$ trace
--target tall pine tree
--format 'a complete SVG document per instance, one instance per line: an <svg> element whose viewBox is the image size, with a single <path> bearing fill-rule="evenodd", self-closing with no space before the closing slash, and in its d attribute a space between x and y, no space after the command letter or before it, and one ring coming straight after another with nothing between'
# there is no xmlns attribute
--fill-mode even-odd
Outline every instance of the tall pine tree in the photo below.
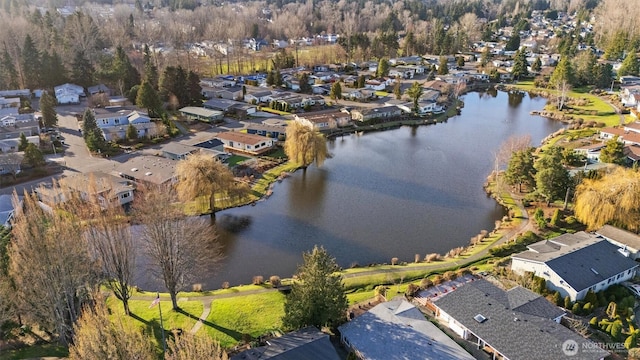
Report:
<svg viewBox="0 0 640 360"><path fill-rule="evenodd" d="M42 71L41 56L33 40L28 33L25 38L21 54L21 66L22 84L24 88L33 89L41 88L41 79L40 75Z"/></svg>
<svg viewBox="0 0 640 360"><path fill-rule="evenodd" d="M40 110L42 117L43 126L51 128L57 126L58 121L57 114L55 109L56 103L55 97L47 92L43 92L42 96L40 100Z"/></svg>

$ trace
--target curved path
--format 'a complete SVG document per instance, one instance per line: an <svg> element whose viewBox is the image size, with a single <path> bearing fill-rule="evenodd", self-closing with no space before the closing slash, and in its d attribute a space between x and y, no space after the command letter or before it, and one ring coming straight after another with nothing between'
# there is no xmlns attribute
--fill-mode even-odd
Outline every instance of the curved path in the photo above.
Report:
<svg viewBox="0 0 640 360"><path fill-rule="evenodd" d="M432 272L446 269L455 266L463 266L474 262L486 256L489 252L490 248L504 244L524 232L532 229L532 224L522 203L518 199L518 206L522 213L521 222L515 227L508 230L497 240L483 249L462 260L438 262L419 266L404 267L400 267L389 269L375 269L358 273L344 274L343 278L354 278L380 274L419 270ZM277 291L279 290L275 288L266 288L232 293L228 293L216 295L185 297L179 297L177 301L201 301L203 305L203 311L198 320L190 330L191 333L196 333L202 326L211 312L211 308L212 302L216 299L229 298L254 294ZM157 297L154 295L137 295L130 298L133 300L146 300L151 302ZM516 199L520 198L514 194L511 194Z"/></svg>

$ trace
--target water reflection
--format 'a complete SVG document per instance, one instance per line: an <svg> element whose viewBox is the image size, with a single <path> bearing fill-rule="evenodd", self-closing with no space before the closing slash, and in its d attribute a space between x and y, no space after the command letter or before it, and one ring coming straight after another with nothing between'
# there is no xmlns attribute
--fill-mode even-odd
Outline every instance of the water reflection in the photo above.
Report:
<svg viewBox="0 0 640 360"><path fill-rule="evenodd" d="M503 140L513 135L530 134L534 144L563 125L544 118L531 116L530 111L544 108L545 99L532 99L527 96L511 99L507 93L492 90L481 96L470 94L463 96L465 106L460 115L434 126L408 127L382 132L347 136L329 142L328 147L333 156L322 168L309 167L306 173L299 171L275 186L272 197L255 205L222 211L219 215L250 216L252 224L237 233L222 231L220 236L225 248L226 260L221 268L202 281L208 287L219 287L224 280L234 284L250 282L254 275L290 277L302 261L301 253L310 249L316 244L323 245L344 268L355 262L362 264L389 262L393 256L410 262L416 253L423 255L434 252L445 253L451 248L468 244L470 238L483 229L492 230L495 221L503 216L503 210L482 189L483 182L493 167L492 156Z"/></svg>

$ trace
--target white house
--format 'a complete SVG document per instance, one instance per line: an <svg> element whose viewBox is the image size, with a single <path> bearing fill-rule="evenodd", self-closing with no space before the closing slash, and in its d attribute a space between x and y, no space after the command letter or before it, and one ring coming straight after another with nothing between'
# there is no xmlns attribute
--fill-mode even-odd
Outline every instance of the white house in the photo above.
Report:
<svg viewBox="0 0 640 360"><path fill-rule="evenodd" d="M215 137L223 142L225 151L243 154L254 155L259 155L273 148L274 144L274 139L258 135L238 132L230 131L220 133Z"/></svg>
<svg viewBox="0 0 640 360"><path fill-rule="evenodd" d="M541 241L528 246L528 250L517 254L512 255L512 270L517 273L530 272L546 280L547 289L560 292L562 297L569 296L574 301L583 299L589 290L596 292L604 290L610 286L631 279L635 275L638 263L631 259L629 251L603 239L595 235L584 232L580 232L573 234L564 234L552 239Z"/></svg>
<svg viewBox="0 0 640 360"><path fill-rule="evenodd" d="M151 122L150 118L147 114L137 110L124 109L118 106L112 106L108 107L94 109L95 118L98 126L102 132L105 140L109 141L121 139L125 138L128 127L131 123L136 129L139 138L156 136L157 131L156 124Z"/></svg>
<svg viewBox="0 0 640 360"><path fill-rule="evenodd" d="M54 89L55 96L57 100L58 104L79 104L80 101L80 97L85 96L84 88L78 85L67 83L57 86Z"/></svg>

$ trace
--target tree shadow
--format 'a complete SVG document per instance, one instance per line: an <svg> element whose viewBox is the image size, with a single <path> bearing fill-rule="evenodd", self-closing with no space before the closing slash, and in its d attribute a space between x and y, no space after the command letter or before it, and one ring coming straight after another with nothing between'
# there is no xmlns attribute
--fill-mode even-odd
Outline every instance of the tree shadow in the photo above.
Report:
<svg viewBox="0 0 640 360"><path fill-rule="evenodd" d="M235 340L239 341L243 339L243 334L237 331L220 326L209 321L204 320L200 320L200 318L194 315L188 313L181 309L176 311L190 318L203 323L203 325L208 326L227 335L231 337Z"/></svg>

